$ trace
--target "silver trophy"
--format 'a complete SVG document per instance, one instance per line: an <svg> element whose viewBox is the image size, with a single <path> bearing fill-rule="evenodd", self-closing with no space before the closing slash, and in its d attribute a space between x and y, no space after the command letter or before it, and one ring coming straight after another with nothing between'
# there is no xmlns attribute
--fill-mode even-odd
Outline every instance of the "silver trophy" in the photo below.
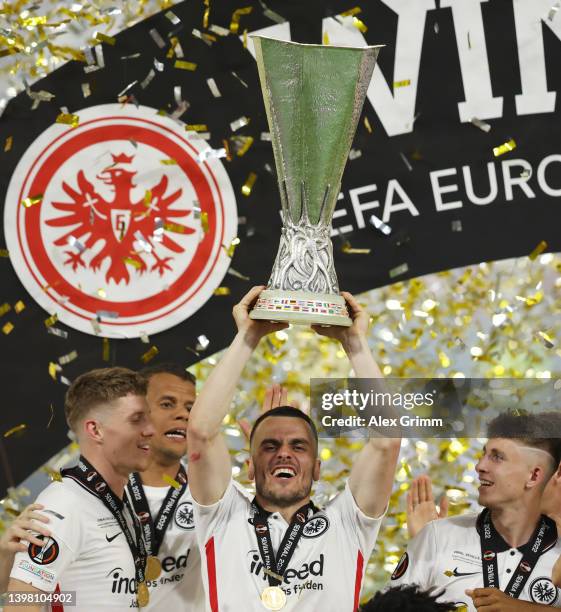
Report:
<svg viewBox="0 0 561 612"><path fill-rule="evenodd" d="M272 141L281 198L283 225L279 249L267 287L261 294L249 317L253 318L304 324L351 325L344 299L340 294L334 264L331 237L331 221L340 190L341 180L378 54L381 46L355 48L292 43L257 36L253 38L262 90Z"/></svg>

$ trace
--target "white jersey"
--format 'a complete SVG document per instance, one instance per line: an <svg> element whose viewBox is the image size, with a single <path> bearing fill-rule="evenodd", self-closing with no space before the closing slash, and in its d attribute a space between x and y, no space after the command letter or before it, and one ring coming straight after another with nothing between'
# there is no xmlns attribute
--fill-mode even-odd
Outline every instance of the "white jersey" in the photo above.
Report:
<svg viewBox="0 0 561 612"><path fill-rule="evenodd" d="M150 601L147 610L171 612L175 610L182 610L186 612L202 612L205 600L201 574L201 561L195 533L195 524L193 514L193 502L188 486L179 500L174 514L169 523L165 532L158 556L162 565L162 572L159 578L153 581L147 581L150 592ZM168 491L168 487L157 487L143 486L153 520L155 520Z"/></svg>
<svg viewBox="0 0 561 612"><path fill-rule="evenodd" d="M10 576L46 592L63 591L75 591L76 607L58 607L52 609L79 612L91 612L96 609L105 612L121 612L137 607L134 561L125 537L117 521L99 498L72 479L63 476L62 482L54 482L41 492L36 501L45 507L41 512L50 517L48 527L52 535L46 539L43 548L30 544L27 551L16 553ZM134 533L129 513L124 511L131 533Z"/></svg>
<svg viewBox="0 0 561 612"><path fill-rule="evenodd" d="M351 612L357 609L366 564L373 550L383 517L371 518L363 514L358 507L347 484L344 490L328 503L325 509L308 518L284 576L282 588L288 599L282 612ZM252 497L239 485L231 480L221 501L211 506L204 506L194 503L197 534L202 560L207 612L263 612L265 608L261 602L261 593L269 585L261 559L252 519ZM276 555L289 524L275 511L268 519L272 544Z"/></svg>
<svg viewBox="0 0 561 612"><path fill-rule="evenodd" d="M430 522L411 540L405 553L394 570L390 586L396 586L402 584L417 584L423 589L436 588L445 591L438 600L452 602L458 606L465 605L470 612L475 612L472 599L465 594L465 589L484 588L480 538L477 528L477 514L470 513L462 515ZM553 540L543 554L538 559L518 599L561 608L561 590L556 588L551 579L553 566L561 554L561 542ZM505 590L523 557L526 545L516 549L510 548L505 541L503 545L496 552L500 590Z"/></svg>

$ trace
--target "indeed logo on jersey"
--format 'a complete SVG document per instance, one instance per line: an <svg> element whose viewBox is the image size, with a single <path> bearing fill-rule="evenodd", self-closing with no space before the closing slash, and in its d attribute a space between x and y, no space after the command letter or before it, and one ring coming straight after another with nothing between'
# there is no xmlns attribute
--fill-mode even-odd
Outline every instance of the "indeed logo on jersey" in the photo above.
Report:
<svg viewBox="0 0 561 612"><path fill-rule="evenodd" d="M294 591L295 594L305 590L323 590L323 584L320 582L316 582L312 579L318 577L323 577L324 567L324 555L320 554L319 559L307 563L303 563L299 569L288 568L284 574L284 582L282 587L287 596L291 595ZM250 572L260 577L267 582L267 577L264 571L264 567L258 550L251 550L248 554L250 562ZM296 579L307 581L299 584L290 584ZM285 585L291 585L287 588Z"/></svg>

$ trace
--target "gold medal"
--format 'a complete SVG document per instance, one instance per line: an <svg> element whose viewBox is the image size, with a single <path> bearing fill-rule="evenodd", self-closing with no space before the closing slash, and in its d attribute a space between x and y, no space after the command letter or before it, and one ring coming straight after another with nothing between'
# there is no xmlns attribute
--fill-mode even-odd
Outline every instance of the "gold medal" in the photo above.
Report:
<svg viewBox="0 0 561 612"><path fill-rule="evenodd" d="M157 579L160 575L162 570L161 562L157 557L153 556L148 556L146 562L145 572L145 576L146 580L152 581Z"/></svg>
<svg viewBox="0 0 561 612"><path fill-rule="evenodd" d="M265 608L269 610L277 611L282 609L286 604L287 598L285 593L280 587L276 586L269 586L262 592L261 596L261 600Z"/></svg>
<svg viewBox="0 0 561 612"><path fill-rule="evenodd" d="M139 607L145 607L148 605L150 597L149 590L145 582L138 583L137 594L137 601Z"/></svg>

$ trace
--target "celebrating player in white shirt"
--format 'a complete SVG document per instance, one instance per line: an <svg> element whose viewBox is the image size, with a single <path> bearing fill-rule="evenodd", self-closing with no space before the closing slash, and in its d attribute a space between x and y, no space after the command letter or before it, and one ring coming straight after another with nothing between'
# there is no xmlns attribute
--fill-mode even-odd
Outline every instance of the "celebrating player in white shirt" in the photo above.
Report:
<svg viewBox="0 0 561 612"><path fill-rule="evenodd" d="M469 611L498 612L536 610L546 606L561 607L561 593L551 581L553 567L561 552L555 522L541 513L548 510L541 506L544 490L561 458L559 439L541 437L546 430L547 415L523 416L504 414L489 424L489 439L476 468L480 479L479 502L486 509L479 515L471 513L429 522L412 540L392 575L392 586L399 584L417 584L423 589L435 587L443 590L440 600L455 601L458 606L465 605ZM432 518L437 519L431 493L427 496L428 482L417 483L411 498L408 518L422 522L428 515L432 504ZM525 432L525 438L512 438L512 432Z"/></svg>
<svg viewBox="0 0 561 612"><path fill-rule="evenodd" d="M62 611L68 601L66 592L75 592L75 606L68 608L77 612L100 610L107 612L120 612L146 602L148 595L145 579L146 552L143 547L140 524L134 518L132 509L126 502L125 487L131 472L146 469L150 460L150 440L154 433L145 396L147 382L136 373L124 368L105 368L84 373L74 381L66 394L65 411L68 423L77 437L81 453L79 466L63 472L62 482L53 482L39 495L37 502L45 506L42 512L48 514L50 537L39 536L42 546L32 541L25 552L16 553L8 589L8 608L11 600L18 602L17 592L25 592L33 602L50 600L58 603L52 608ZM16 606L19 612L36 612L45 609L39 602Z"/></svg>
<svg viewBox="0 0 561 612"><path fill-rule="evenodd" d="M151 462L146 470L132 474L128 485L129 497L141 522L148 554L158 559L151 562L156 566L155 577L147 582L150 592L150 598L147 610L181 609L187 612L198 612L204 608L204 594L201 573L200 556L195 536L192 501L185 470L181 462L187 451L187 431L189 414L196 397L196 378L179 365L164 363L146 368L139 373L147 380L147 399L155 434L151 441Z"/></svg>
<svg viewBox="0 0 561 612"><path fill-rule="evenodd" d="M249 476L255 479L257 492L254 500L232 481L229 453L220 431L222 422L227 413L242 370L261 338L268 333L285 328L286 324L250 320L248 313L263 287L254 287L233 311L238 330L236 337L207 380L191 412L188 434L189 462L189 481L195 504L196 529L203 560L203 577L207 599L206 609L212 612L259 612L267 608L305 611L343 612L357 609L364 569L373 548L391 491L400 445L400 439L370 439L358 455L345 490L335 497L324 510L318 511L310 501L312 482L320 477L316 430L310 419L297 409L280 407L261 416L252 431ZM382 376L367 345L368 316L351 295L344 293L353 321L351 328L315 328L317 332L341 340L357 377L374 378Z"/></svg>

